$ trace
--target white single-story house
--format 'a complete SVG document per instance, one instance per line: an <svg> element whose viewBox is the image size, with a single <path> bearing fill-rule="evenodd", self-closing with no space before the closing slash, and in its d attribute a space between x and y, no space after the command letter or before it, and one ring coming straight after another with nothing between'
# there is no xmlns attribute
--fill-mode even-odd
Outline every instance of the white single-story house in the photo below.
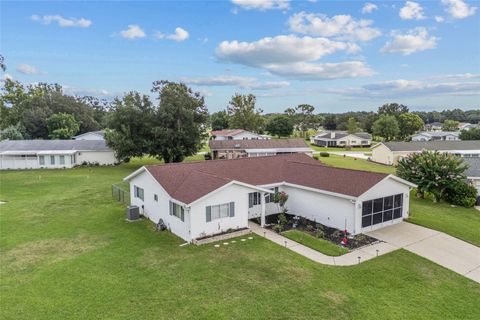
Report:
<svg viewBox="0 0 480 320"><path fill-rule="evenodd" d="M102 130L100 131L93 131L84 133L73 137L74 140L104 140L104 131Z"/></svg>
<svg viewBox="0 0 480 320"><path fill-rule="evenodd" d="M467 131L471 129L478 128L479 126L479 124L465 123L459 123L458 126L458 130L467 130Z"/></svg>
<svg viewBox="0 0 480 320"><path fill-rule="evenodd" d="M377 144L372 147L372 153L371 160L374 162L390 165L396 165L398 161L412 153L418 153L427 150L451 153L467 158L468 157L480 157L480 141L470 140L472 141L431 141L419 142L421 141L413 142L382 142Z"/></svg>
<svg viewBox="0 0 480 320"><path fill-rule="evenodd" d="M425 131L423 132L419 132L413 135L411 138L412 141L455 141L460 140L459 136L459 132L437 131Z"/></svg>
<svg viewBox="0 0 480 320"><path fill-rule="evenodd" d="M212 153L212 159L233 159L249 157L268 156L282 154L301 153L305 153L311 156L313 155L313 151L306 143L303 139L248 139L243 140L209 140L209 147Z"/></svg>
<svg viewBox="0 0 480 320"><path fill-rule="evenodd" d="M397 223L409 216L409 191L414 185L393 175L329 167L304 154L290 154L277 156L195 162L144 166L123 179L130 183L131 204L139 207L143 215L155 223L163 222L172 232L188 242L232 230L248 228L248 219L259 218L263 226L266 216L280 212L280 207L273 201L275 192L284 192L289 196L285 206L290 214L297 215L328 226L347 231L352 234L358 234Z"/></svg>
<svg viewBox="0 0 480 320"><path fill-rule="evenodd" d="M370 146L372 142L372 138L370 134L362 132L349 134L348 132L344 131L326 131L318 134L310 138L310 142L318 146L325 147L366 147Z"/></svg>
<svg viewBox="0 0 480 320"><path fill-rule="evenodd" d="M210 132L210 136L211 136L213 140L240 140L261 139L259 140L266 139L270 139L271 137L267 135L262 135L241 129L224 129L222 130L215 130Z"/></svg>
<svg viewBox="0 0 480 320"><path fill-rule="evenodd" d="M97 163L100 165L111 165L117 162L114 152L106 145L104 140L5 140L0 143L0 169L28 169L51 168L69 168L86 163Z"/></svg>
<svg viewBox="0 0 480 320"><path fill-rule="evenodd" d="M443 124L440 122L431 122L433 123L429 123L425 124L425 130L428 131L441 131L443 127Z"/></svg>

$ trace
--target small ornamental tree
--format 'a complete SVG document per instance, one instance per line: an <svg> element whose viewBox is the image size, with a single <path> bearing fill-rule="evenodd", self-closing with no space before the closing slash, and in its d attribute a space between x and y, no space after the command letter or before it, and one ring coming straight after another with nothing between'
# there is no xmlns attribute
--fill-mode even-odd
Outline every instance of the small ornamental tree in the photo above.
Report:
<svg viewBox="0 0 480 320"><path fill-rule="evenodd" d="M278 216L278 224L275 229L278 231L276 232L281 232L284 228L288 221L286 217L287 212L288 214L288 210L285 206L286 203L288 199L288 194L283 191L281 192L277 192L274 197L274 202L278 204L280 208L280 212Z"/></svg>
<svg viewBox="0 0 480 320"><path fill-rule="evenodd" d="M465 177L464 173L468 166L462 162L461 158L455 155L447 153L442 153L424 150L420 153L414 153L400 160L397 167L397 175L402 178L418 185L417 195L422 199L426 192L432 193L436 202L440 201L444 196L446 190L454 184L462 181Z"/></svg>

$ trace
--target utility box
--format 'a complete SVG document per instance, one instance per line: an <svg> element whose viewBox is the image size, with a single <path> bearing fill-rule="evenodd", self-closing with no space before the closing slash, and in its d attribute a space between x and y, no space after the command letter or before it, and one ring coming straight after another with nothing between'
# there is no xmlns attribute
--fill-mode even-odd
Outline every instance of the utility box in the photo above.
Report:
<svg viewBox="0 0 480 320"><path fill-rule="evenodd" d="M131 221L138 220L140 216L139 206L132 205L127 207L127 219Z"/></svg>

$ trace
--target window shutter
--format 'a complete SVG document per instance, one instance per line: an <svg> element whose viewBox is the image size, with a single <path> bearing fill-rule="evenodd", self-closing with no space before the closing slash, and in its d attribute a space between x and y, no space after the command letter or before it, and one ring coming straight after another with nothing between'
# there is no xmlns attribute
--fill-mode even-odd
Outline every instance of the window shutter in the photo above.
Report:
<svg viewBox="0 0 480 320"><path fill-rule="evenodd" d="M230 202L230 217L234 217L235 215L235 202Z"/></svg>
<svg viewBox="0 0 480 320"><path fill-rule="evenodd" d="M173 213L173 205L172 201L169 201L169 214L172 215Z"/></svg>
<svg viewBox="0 0 480 320"><path fill-rule="evenodd" d="M206 209L206 222L210 222L211 220L211 206L207 206Z"/></svg>
<svg viewBox="0 0 480 320"><path fill-rule="evenodd" d="M184 209L185 208L181 207L181 221L184 222Z"/></svg>
<svg viewBox="0 0 480 320"><path fill-rule="evenodd" d="M249 193L249 208L252 208L253 206L253 193Z"/></svg>

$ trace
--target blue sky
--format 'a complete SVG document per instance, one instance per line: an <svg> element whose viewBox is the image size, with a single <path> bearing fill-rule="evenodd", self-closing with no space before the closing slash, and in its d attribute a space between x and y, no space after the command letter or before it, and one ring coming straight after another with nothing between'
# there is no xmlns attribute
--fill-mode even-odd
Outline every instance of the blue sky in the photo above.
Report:
<svg viewBox="0 0 480 320"><path fill-rule="evenodd" d="M445 0L439 1L331 1L233 0L229 1L129 1L1 2L1 52L5 57L8 70L5 75L26 83L45 82L62 84L69 93L94 95L107 98L132 90L149 93L152 81L164 79L184 82L205 95L208 108L212 112L224 109L233 93L254 93L259 105L266 112L279 112L302 103L313 104L318 112L338 112L376 109L385 102L399 102L418 110L453 108L469 109L480 108L480 1Z"/></svg>

